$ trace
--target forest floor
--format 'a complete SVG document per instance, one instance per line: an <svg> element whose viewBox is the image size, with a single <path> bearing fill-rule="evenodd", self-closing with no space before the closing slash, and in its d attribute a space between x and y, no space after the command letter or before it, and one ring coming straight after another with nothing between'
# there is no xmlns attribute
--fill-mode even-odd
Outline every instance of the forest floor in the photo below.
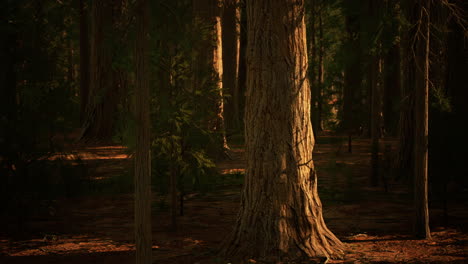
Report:
<svg viewBox="0 0 468 264"><path fill-rule="evenodd" d="M387 179L388 192L382 187L369 187L370 163L370 142L366 139L353 140L353 153L347 153L347 146L342 138L328 135L319 137L314 154L315 165L318 171L319 191L322 200L325 220L328 226L348 247L344 260L331 260L327 263L468 263L468 223L467 190L463 190L463 196L449 200L448 214L445 218L441 201L430 200L432 240L417 240L411 237L411 197L406 185ZM29 219L19 227L0 219L0 263L134 263L133 228L133 196L130 189L126 194L102 193L57 200L50 207L49 213ZM180 215L177 233L170 230L169 212L160 206L160 197L154 197L153 210L153 251L154 263L225 263L215 256L217 248L229 234L235 221L239 205L244 156L243 148L233 146L230 159L219 163L217 167L226 183L206 193L192 193L186 196L184 217ZM131 164L122 146L96 146L77 149L78 156L87 164L92 164L91 181L98 181L111 177L131 168ZM387 139L381 145L391 145L395 150L395 140ZM384 174L389 177L388 168L383 168ZM250 259L247 263L261 263Z"/></svg>

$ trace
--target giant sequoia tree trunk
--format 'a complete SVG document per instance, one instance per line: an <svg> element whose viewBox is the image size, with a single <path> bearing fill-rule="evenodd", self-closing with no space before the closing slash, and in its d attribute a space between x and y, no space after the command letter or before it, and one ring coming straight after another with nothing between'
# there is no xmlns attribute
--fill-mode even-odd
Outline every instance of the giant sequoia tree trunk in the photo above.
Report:
<svg viewBox="0 0 468 264"><path fill-rule="evenodd" d="M112 57L110 43L108 40L108 33L112 27L112 1L107 0L103 1L93 1L91 9L92 15L90 65L90 90L88 96L86 111L86 117L84 125L82 138L88 140L108 140L111 136L114 117L114 109L116 92L113 86L114 73L112 69Z"/></svg>
<svg viewBox="0 0 468 264"><path fill-rule="evenodd" d="M126 19L124 15L123 4L126 0L102 0L100 1L92 1L91 12L91 23L90 68L90 83L85 116L81 138L85 140L97 140L110 141L113 135L114 129L114 124L117 117L118 103L121 101L122 93L125 89L126 81L125 71L115 67L116 55L122 56L122 54L116 52L123 44L122 20Z"/></svg>
<svg viewBox="0 0 468 264"><path fill-rule="evenodd" d="M429 102L428 98L429 88L429 81L430 23L429 13L430 1L422 0L416 0L417 19L417 23L416 27L419 29L414 37L414 46L416 66L415 77L415 113L414 156L414 188L415 210L415 235L424 238L430 238L428 200L428 108Z"/></svg>
<svg viewBox="0 0 468 264"><path fill-rule="evenodd" d="M326 226L322 214L322 205L317 192L317 177L312 158L312 152L314 143L310 115L310 89L307 77L307 53L304 17L304 2L295 0L279 1L256 0L247 2L248 30L247 67L247 95L245 121L246 150L247 168L239 215L232 235L224 246L223 253L229 257L251 257L271 261L291 261L302 258L319 257L337 257L343 253L343 245Z"/></svg>
<svg viewBox="0 0 468 264"><path fill-rule="evenodd" d="M149 98L150 94L149 89L149 61L150 57L149 46L149 0L138 0L137 5L136 28L136 88L135 92L136 104L136 143L134 187L135 185L135 229L136 251L136 264L148 264L152 263L152 244L151 221L151 169L150 146L150 119Z"/></svg>

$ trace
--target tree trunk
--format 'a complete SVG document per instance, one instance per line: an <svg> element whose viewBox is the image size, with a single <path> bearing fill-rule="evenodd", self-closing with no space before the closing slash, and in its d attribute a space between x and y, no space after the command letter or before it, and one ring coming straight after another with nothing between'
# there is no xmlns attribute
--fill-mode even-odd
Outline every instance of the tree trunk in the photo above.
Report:
<svg viewBox="0 0 468 264"><path fill-rule="evenodd" d="M86 110L88 103L89 95L90 73L89 65L90 65L89 35L88 20L88 13L89 7L85 5L85 0L80 0L79 4L79 8L80 38L80 100L80 119L83 124L86 114Z"/></svg>
<svg viewBox="0 0 468 264"><path fill-rule="evenodd" d="M402 96L401 101L399 125L399 140L398 145L399 145L396 165L399 171L397 179L412 179L414 168L414 144L413 137L415 120L414 119L414 103L415 97L414 90L415 70L413 53L411 48L412 38L414 34L414 29L405 28L401 33L401 44L400 48L401 60L401 90ZM414 18L411 18L409 7L402 5L402 11L410 23L411 24L415 23Z"/></svg>
<svg viewBox="0 0 468 264"><path fill-rule="evenodd" d="M228 149L225 132L224 110L223 87L222 79L223 73L222 48L221 14L221 8L218 0L193 0L193 9L195 16L210 28L209 37L198 48L198 55L196 59L196 69L199 71L194 74L199 75L203 72L209 72L218 92L217 98L214 103L216 116L210 125L210 129L219 133L221 141L220 142L224 149ZM199 79L195 85L196 86L202 85Z"/></svg>
<svg viewBox="0 0 468 264"><path fill-rule="evenodd" d="M86 113L86 119L82 134L82 138L86 140L109 140L112 134L114 115L115 96L116 92L113 86L114 73L112 69L112 55L110 51L108 35L112 27L112 1L106 0L104 1L92 1L92 25L90 63L90 88Z"/></svg>
<svg viewBox="0 0 468 264"><path fill-rule="evenodd" d="M371 165L372 169L370 182L372 186L377 186L379 183L379 150L380 128L381 127L380 120L380 92L378 80L379 68L379 61L378 57L374 55L371 59L370 66L368 69L369 73L368 77L368 81L371 87L372 94L371 97Z"/></svg>
<svg viewBox="0 0 468 264"><path fill-rule="evenodd" d="M225 108L227 129L238 130L240 127L239 112L239 92L237 79L238 79L239 54L240 42L240 17L239 0L226 0L223 7L222 24L222 41L223 81L224 91L231 95L227 100Z"/></svg>
<svg viewBox="0 0 468 264"><path fill-rule="evenodd" d="M414 177L415 222L414 230L417 237L430 239L428 200L428 112L429 75L430 31L430 1L422 0L417 0L416 4L417 12L417 27L419 30L414 37L415 39L414 46L416 67L415 82L415 118L414 149Z"/></svg>
<svg viewBox="0 0 468 264"><path fill-rule="evenodd" d="M85 140L111 141L114 131L114 126L118 110L117 106L121 99L123 90L127 83L121 83L120 80L126 80L124 70L113 67L114 62L117 55L118 45L122 45L123 37L123 31L119 28L121 21L125 19L123 10L122 9L124 0L104 0L100 1L92 1L92 13L90 67L90 87L86 111L86 115L81 138Z"/></svg>
<svg viewBox="0 0 468 264"><path fill-rule="evenodd" d="M136 98L136 142L135 165L135 176L134 180L135 192L135 229L136 251L136 264L148 264L152 263L152 243L151 220L151 169L150 146L150 134L149 83L150 79L149 64L150 55L149 44L149 21L150 17L149 10L149 0L138 0L137 5L136 28L136 86L135 96Z"/></svg>
<svg viewBox="0 0 468 264"><path fill-rule="evenodd" d="M304 2L295 0L281 1L255 0L247 3L248 28L246 113L245 117L246 155L247 165L245 182L242 194L240 212L231 237L226 242L222 251L227 257L238 258L252 257L265 261L294 261L301 258L324 257L339 257L343 252L344 246L327 227L323 219L321 202L317 190L317 177L312 158L312 153L314 142L310 117L310 89L307 77L307 53L304 17Z"/></svg>

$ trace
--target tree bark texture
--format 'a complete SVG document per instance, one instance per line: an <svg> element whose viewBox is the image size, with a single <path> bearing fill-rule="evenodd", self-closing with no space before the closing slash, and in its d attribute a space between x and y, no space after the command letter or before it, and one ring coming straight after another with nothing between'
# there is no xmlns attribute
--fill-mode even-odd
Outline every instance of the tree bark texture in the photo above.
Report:
<svg viewBox="0 0 468 264"><path fill-rule="evenodd" d="M90 79L89 92L86 111L86 115L81 138L87 140L110 141L114 131L114 126L117 116L118 104L121 100L122 94L126 87L126 77L123 70L114 67L115 57L119 45L122 45L123 38L120 25L125 18L123 9L123 3L126 0L103 0L101 1L92 1L90 61Z"/></svg>
<svg viewBox="0 0 468 264"><path fill-rule="evenodd" d="M218 91L217 97L214 101L215 111L216 116L209 126L214 131L219 132L223 147L228 149L225 133L224 107L223 90L223 84L222 80L223 72L222 43L221 14L221 1L217 0L193 0L193 9L195 17L210 29L208 38L202 42L197 52L198 55L195 60L195 75L199 75L208 72L213 80ZM195 78L195 87L202 85L201 80Z"/></svg>
<svg viewBox="0 0 468 264"><path fill-rule="evenodd" d="M415 4L417 19L417 24L415 25L418 29L414 38L414 48L416 65L415 84L415 122L414 145L414 187L415 217L414 230L417 237L430 239L428 200L428 108L429 102L428 98L429 88L429 64L430 42L430 1L422 0L417 0Z"/></svg>
<svg viewBox="0 0 468 264"><path fill-rule="evenodd" d="M138 0L137 5L136 28L136 49L135 53L136 61L136 88L135 92L136 104L136 143L134 184L135 188L135 230L136 252L136 264L148 264L152 263L152 243L151 220L151 169L150 146L150 121L149 96L150 98L149 85L150 78L149 65L150 54L149 47L149 21L150 17L149 10L149 0Z"/></svg>
<svg viewBox="0 0 468 264"><path fill-rule="evenodd" d="M222 24L222 43L223 85L224 91L228 93L230 96L227 100L225 108L226 118L226 127L229 129L236 130L240 128L239 99L239 92L237 79L238 79L239 56L240 42L240 13L239 0L225 0L223 5Z"/></svg>
<svg viewBox="0 0 468 264"><path fill-rule="evenodd" d="M344 246L326 226L322 214L322 205L317 192L317 177L312 158L312 153L314 142L310 114L310 102L311 96L307 73L308 64L304 18L304 2L296 0L276 1L257 0L247 2L248 34L247 59L247 82L245 126L247 168L239 215L232 234L223 247L223 253L229 257L236 258L251 257L268 261L292 261L297 259L315 257L339 257L343 252Z"/></svg>

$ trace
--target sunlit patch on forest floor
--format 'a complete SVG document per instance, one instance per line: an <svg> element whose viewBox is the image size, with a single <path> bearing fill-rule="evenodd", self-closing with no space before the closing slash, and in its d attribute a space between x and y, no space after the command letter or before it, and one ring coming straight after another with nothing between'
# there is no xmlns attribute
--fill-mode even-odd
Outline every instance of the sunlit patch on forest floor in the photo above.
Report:
<svg viewBox="0 0 468 264"><path fill-rule="evenodd" d="M439 201L431 201L432 240L416 240L411 237L411 209L410 196L406 185L387 178L387 193L382 184L378 187L369 187L370 142L366 139L353 140L353 153L347 153L346 140L340 137L319 137L314 154L315 165L318 171L319 191L322 200L325 219L329 228L348 246L344 260L331 260L327 263L468 263L467 250L468 236L466 202L457 200L450 203L447 220L443 216L442 206ZM97 193L55 201L53 214L29 219L20 225L0 222L1 226L10 228L0 232L0 263L134 263L133 228L133 194L125 194ZM229 233L235 221L239 204L241 184L234 181L226 181L223 187L204 193L191 193L186 195L184 216L180 216L178 229L175 233L169 229L170 219L168 210L157 205L162 198L154 194L153 209L153 249L154 263L224 263L216 255L216 250ZM112 177L120 170L131 169L131 163L119 155L126 155L122 147L102 147L80 151L91 157L102 157L87 160L95 168L89 171L93 180ZM218 171L222 173L219 177L230 175L243 176L244 156L242 147L232 146L231 159L218 163ZM390 139L383 142L395 148L395 141ZM254 259L249 263L261 263Z"/></svg>

